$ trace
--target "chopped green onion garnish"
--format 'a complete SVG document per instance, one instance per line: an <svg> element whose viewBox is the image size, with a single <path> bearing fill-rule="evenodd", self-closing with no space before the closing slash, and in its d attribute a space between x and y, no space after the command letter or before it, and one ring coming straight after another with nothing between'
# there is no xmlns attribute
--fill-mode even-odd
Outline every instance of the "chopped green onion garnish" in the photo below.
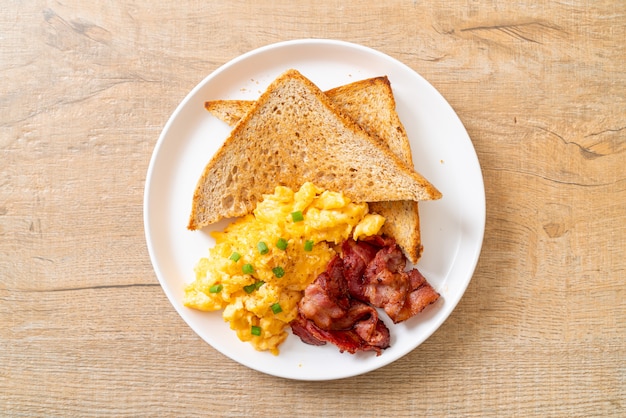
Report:
<svg viewBox="0 0 626 418"><path fill-rule="evenodd" d="M218 293L222 291L223 287L223 285L221 284L216 284L211 286L210 285L209 292L212 293Z"/></svg>
<svg viewBox="0 0 626 418"><path fill-rule="evenodd" d="M279 266L272 268L272 271L275 277L280 278L284 276L285 272L283 268Z"/></svg>
<svg viewBox="0 0 626 418"><path fill-rule="evenodd" d="M286 239L282 238L281 238L277 241L276 245L277 247L278 248L285 251L288 245L288 241Z"/></svg>
<svg viewBox="0 0 626 418"><path fill-rule="evenodd" d="M263 255L268 253L269 251L269 249L266 243L262 241L261 241L257 244L257 248L260 254Z"/></svg>
<svg viewBox="0 0 626 418"><path fill-rule="evenodd" d="M234 252L230 255L229 259L235 262L237 262L241 257L241 256L238 252Z"/></svg>
<svg viewBox="0 0 626 418"><path fill-rule="evenodd" d="M279 303L275 303L271 305L271 310L272 310L274 314L278 314L278 313L282 312L282 309Z"/></svg>
<svg viewBox="0 0 626 418"><path fill-rule="evenodd" d="M291 213L292 218L293 222L300 222L304 220L303 213L300 211L296 211Z"/></svg>
<svg viewBox="0 0 626 418"><path fill-rule="evenodd" d="M262 281L259 281L252 284L248 285L243 288L245 292L249 294L256 290L257 290L266 282Z"/></svg>
<svg viewBox="0 0 626 418"><path fill-rule="evenodd" d="M251 326L251 334L256 336L260 336L261 334L261 328L257 326Z"/></svg>
<svg viewBox="0 0 626 418"><path fill-rule="evenodd" d="M304 250L309 252L312 251L314 245L314 241L312 240L306 240L304 246Z"/></svg>
<svg viewBox="0 0 626 418"><path fill-rule="evenodd" d="M252 264L247 263L242 266L242 270L244 274L252 274L254 273L254 269L252 265Z"/></svg>

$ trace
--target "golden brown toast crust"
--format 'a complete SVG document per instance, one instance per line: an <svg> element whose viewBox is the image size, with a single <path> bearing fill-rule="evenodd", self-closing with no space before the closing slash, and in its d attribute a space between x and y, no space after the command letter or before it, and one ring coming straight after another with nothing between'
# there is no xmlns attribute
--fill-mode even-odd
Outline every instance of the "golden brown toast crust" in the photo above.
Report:
<svg viewBox="0 0 626 418"><path fill-rule="evenodd" d="M248 111L254 107L254 101L238 100L214 100L205 102L205 109L221 120L232 126L233 126L243 118Z"/></svg>

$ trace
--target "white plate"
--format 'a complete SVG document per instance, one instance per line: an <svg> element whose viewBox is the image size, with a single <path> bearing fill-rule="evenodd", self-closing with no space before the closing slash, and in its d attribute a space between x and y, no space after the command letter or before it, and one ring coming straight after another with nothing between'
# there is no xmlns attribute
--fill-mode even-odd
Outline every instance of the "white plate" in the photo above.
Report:
<svg viewBox="0 0 626 418"><path fill-rule="evenodd" d="M243 365L271 375L300 380L329 380L359 375L387 365L413 350L433 334L452 312L469 284L481 250L485 223L485 201L482 174L472 142L457 115L441 95L426 81L409 67L382 53L359 45L338 41L308 39L273 44L247 53L227 63L208 76L187 95L168 121L156 145L147 174L144 201L144 225L149 253L160 284L173 306L192 329L215 349ZM280 346L281 355L255 351L250 344L241 342L222 319L220 312L199 312L182 306L184 285L194 279L194 265L213 243L207 228L199 233L186 230L194 187L205 165L227 136L230 128L207 112L202 105L209 99L256 99L273 79L289 68L297 69L324 90L361 79L383 75L389 76L397 103L397 110L411 141L415 167L444 194L442 200L420 203L420 213L424 251L418 267L443 298L419 315L399 325L394 325L382 314L391 331L391 346L378 357L374 353L342 354L331 344L321 347L305 345L293 334ZM224 223L212 227L222 229Z"/></svg>

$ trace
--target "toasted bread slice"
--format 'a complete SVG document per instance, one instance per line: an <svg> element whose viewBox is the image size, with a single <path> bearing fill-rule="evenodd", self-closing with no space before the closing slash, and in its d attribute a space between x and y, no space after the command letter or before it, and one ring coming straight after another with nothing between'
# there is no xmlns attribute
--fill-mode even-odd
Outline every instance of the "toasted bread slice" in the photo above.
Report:
<svg viewBox="0 0 626 418"><path fill-rule="evenodd" d="M248 111L254 107L254 101L240 100L215 100L205 102L205 109L221 120L232 126L234 126Z"/></svg>
<svg viewBox="0 0 626 418"><path fill-rule="evenodd" d="M296 189L309 180L328 190L341 191L355 202L371 202L397 200L429 200L441 198L441 193L422 176L409 167L383 144L382 140L369 134L349 117L345 116L320 89L296 70L288 70L271 83L252 108L234 128L222 146L207 165L196 186L188 228L192 230L204 227L223 218L241 216L252 211L265 194L272 193L278 184Z"/></svg>
<svg viewBox="0 0 626 418"><path fill-rule="evenodd" d="M413 167L412 156L409 139L396 111L396 104L388 77L377 77L335 88L326 93L343 112L354 120L369 133L377 136L382 139L393 153L404 161L409 167ZM381 214L386 220L381 232L393 237L412 263L417 263L421 255L422 249L419 219L418 202L409 200L397 201L369 202L371 211Z"/></svg>
<svg viewBox="0 0 626 418"><path fill-rule="evenodd" d="M358 81L326 91L326 95L348 116L368 132L382 139L393 153L402 159L409 166L413 166L410 143L396 110L396 105L390 83L386 76L382 76ZM418 202L409 201L371 202L370 209L386 218L382 232L393 237L411 262L417 263L421 255L422 249L419 219ZM205 102L205 108L215 116L232 126L236 124L254 105L254 101L238 100L217 100Z"/></svg>

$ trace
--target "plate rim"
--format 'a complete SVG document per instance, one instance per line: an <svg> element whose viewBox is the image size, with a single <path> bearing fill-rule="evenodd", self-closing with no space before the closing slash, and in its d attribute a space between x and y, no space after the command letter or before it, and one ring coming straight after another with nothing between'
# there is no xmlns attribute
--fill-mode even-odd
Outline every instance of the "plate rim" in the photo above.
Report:
<svg viewBox="0 0 626 418"><path fill-rule="evenodd" d="M346 378L364 374L393 363L414 350L434 334L452 314L465 293L474 275L482 250L486 221L486 202L483 176L477 154L472 141L465 127L457 114L440 92L418 73L406 64L393 57L375 49L360 44L339 40L319 38L302 38L272 43L253 49L230 60L217 68L202 79L183 99L177 106L166 122L154 147L146 175L144 190L143 209L144 231L150 260L160 285L170 303L179 314L185 323L206 343L223 355L240 364L263 373L279 377L296 380L332 380ZM421 341L400 355L351 373L342 373L328 377L315 377L297 376L284 373L268 371L245 362L217 348L203 337L199 331L189 323L171 295L157 266L150 227L150 202L152 182L157 158L160 153L172 125L191 99L213 79L239 63L252 57L283 48L288 48L294 46L330 46L347 48L375 55L407 70L427 84L435 91L450 109L453 115L458 121L469 141L469 145L473 153L472 160L476 165L480 189L480 223L478 230L478 237L467 271L468 279L464 281L459 289L459 297L453 301L449 310L435 327L423 337Z"/></svg>

